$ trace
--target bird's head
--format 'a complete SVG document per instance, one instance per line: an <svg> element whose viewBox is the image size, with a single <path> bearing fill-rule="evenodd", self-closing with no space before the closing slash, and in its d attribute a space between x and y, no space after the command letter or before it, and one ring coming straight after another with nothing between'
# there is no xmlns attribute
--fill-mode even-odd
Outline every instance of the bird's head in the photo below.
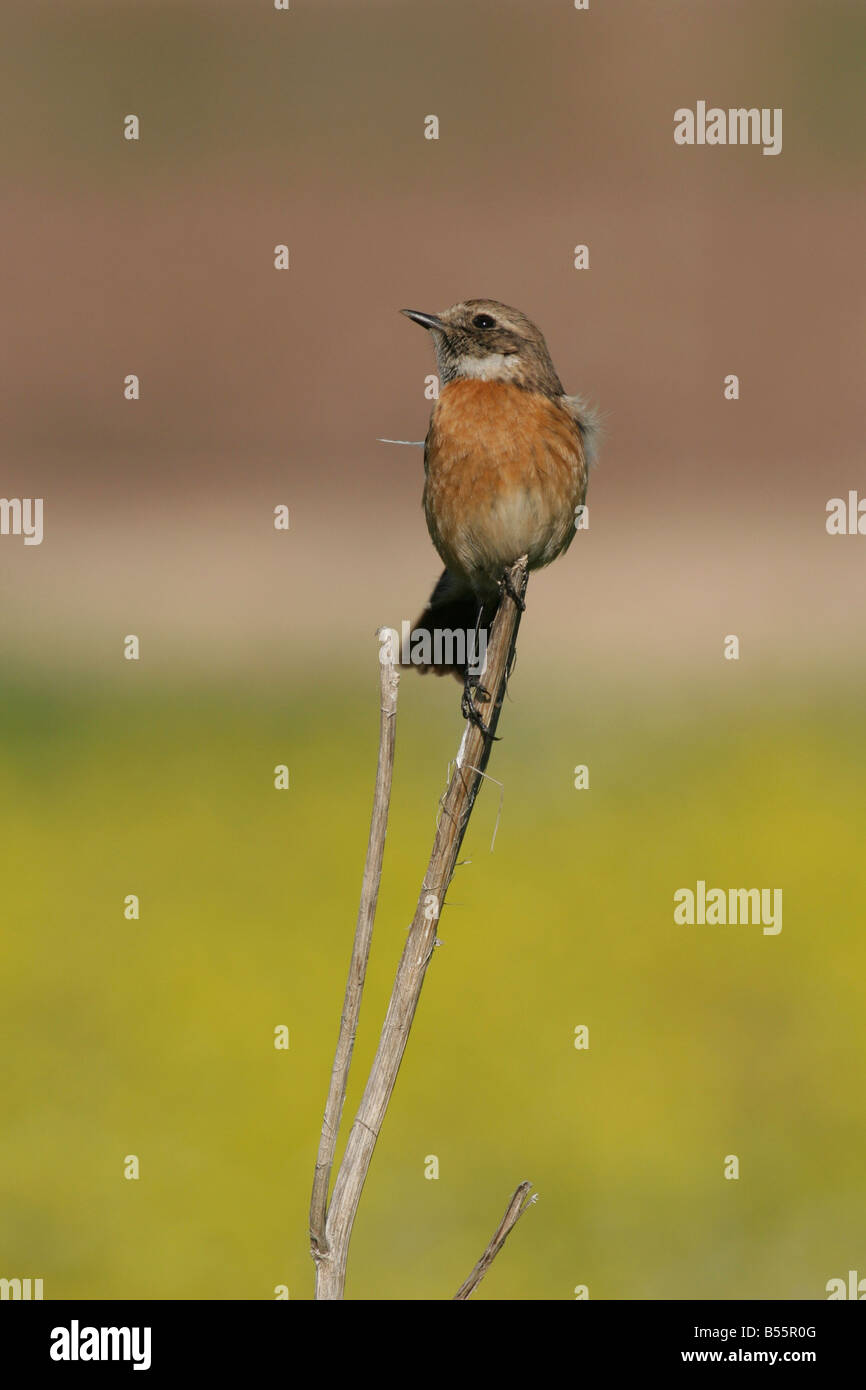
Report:
<svg viewBox="0 0 866 1390"><path fill-rule="evenodd" d="M460 378L507 382L553 395L562 395L563 388L554 368L543 336L538 328L520 311L491 299L472 299L461 302L438 314L430 314L408 309L401 311L415 322L430 331L433 338L441 385Z"/></svg>

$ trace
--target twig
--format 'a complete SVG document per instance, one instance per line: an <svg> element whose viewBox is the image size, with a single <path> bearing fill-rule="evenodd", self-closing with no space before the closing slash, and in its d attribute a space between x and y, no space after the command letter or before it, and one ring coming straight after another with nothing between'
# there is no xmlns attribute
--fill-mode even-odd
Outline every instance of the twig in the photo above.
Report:
<svg viewBox="0 0 866 1390"><path fill-rule="evenodd" d="M380 629L376 636L380 642L380 739L374 799L359 909L339 1033L316 1164L310 1214L310 1235L313 1251L323 1255L328 1250L325 1229L328 1190L354 1044L379 892L392 782L396 733L396 716L399 675L393 660L397 645L387 640L391 635L389 629Z"/></svg>
<svg viewBox="0 0 866 1390"><path fill-rule="evenodd" d="M469 1298L483 1278L514 1226L527 1209L536 1202L536 1196L529 1196L532 1186L531 1182L523 1181L513 1194L500 1224L486 1249L467 1279L455 1295L453 1301L463 1301Z"/></svg>
<svg viewBox="0 0 866 1390"><path fill-rule="evenodd" d="M520 606L504 591L491 627L484 678L490 701L478 707L486 722L486 729L468 723L443 802L443 808L418 902L398 969L379 1044L336 1179L325 1227L325 1242L312 1248L317 1268L316 1298L324 1301L343 1299L349 1242L364 1183L405 1050L426 972L436 941L436 927L491 749L513 659L520 618ZM527 565L525 556L508 571L509 586L522 602L527 582Z"/></svg>

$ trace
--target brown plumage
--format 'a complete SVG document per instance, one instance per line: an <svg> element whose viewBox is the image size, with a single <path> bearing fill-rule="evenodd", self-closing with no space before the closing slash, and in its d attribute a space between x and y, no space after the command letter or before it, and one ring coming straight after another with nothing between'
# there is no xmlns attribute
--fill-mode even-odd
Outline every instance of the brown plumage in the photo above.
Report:
<svg viewBox="0 0 866 1390"><path fill-rule="evenodd" d="M468 300L436 316L404 311L433 334L440 377L440 396L433 409L425 445L424 509L431 538L446 567L413 631L471 630L490 621L498 599L498 586L505 569L526 553L530 570L545 566L568 548L575 533L575 509L584 502L597 423L580 398L565 396L540 330L519 311L491 300ZM420 667L463 677L465 668L451 660L438 661Z"/></svg>

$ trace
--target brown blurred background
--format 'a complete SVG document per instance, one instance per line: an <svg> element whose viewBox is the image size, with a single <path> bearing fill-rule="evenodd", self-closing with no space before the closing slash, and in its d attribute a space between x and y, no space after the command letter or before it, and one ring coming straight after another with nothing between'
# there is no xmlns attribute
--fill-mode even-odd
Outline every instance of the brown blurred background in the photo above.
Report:
<svg viewBox="0 0 866 1390"><path fill-rule="evenodd" d="M743 633L760 661L771 645L796 658L803 635L847 658L852 619L861 631L866 593L855 544L826 537L823 506L861 477L864 354L862 62L866 16L858 3L598 4L581 13L563 3L297 5L283 14L262 3L31 4L6 17L2 79L6 157L3 409L5 495L45 495L47 540L39 553L3 546L4 628L48 633L56 645L74 623L79 654L92 626L158 622L188 650L204 640L219 659L253 659L265 632L351 644L381 621L412 617L438 568L419 513L421 454L375 440L424 437L423 376L434 369L429 340L396 313L403 306L438 309L462 297L489 295L521 307L542 325L565 385L594 399L606 417L606 442L590 489L591 529L565 563L536 581L535 636L599 646L605 661L632 643L686 659L715 658L717 625ZM672 112L697 100L784 108L783 153L765 158L757 147L675 147ZM279 501L292 507L292 540L270 535L269 509ZM133 110L143 122L139 143L122 140L122 118ZM423 117L434 112L442 123L439 142L423 139ZM290 245L291 271L272 269L275 243ZM141 376L141 401L123 400L126 373ZM726 373L740 375L741 400L722 399ZM572 269L574 244L590 246L590 270Z"/></svg>

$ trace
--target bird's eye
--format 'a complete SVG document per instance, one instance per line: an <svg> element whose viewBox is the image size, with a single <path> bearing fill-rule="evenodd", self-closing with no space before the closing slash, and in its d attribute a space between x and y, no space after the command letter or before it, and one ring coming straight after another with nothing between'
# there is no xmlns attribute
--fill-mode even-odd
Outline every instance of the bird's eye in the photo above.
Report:
<svg viewBox="0 0 866 1390"><path fill-rule="evenodd" d="M472 321L474 326L481 329L490 329L496 326L495 321L490 315L481 313L475 316Z"/></svg>

